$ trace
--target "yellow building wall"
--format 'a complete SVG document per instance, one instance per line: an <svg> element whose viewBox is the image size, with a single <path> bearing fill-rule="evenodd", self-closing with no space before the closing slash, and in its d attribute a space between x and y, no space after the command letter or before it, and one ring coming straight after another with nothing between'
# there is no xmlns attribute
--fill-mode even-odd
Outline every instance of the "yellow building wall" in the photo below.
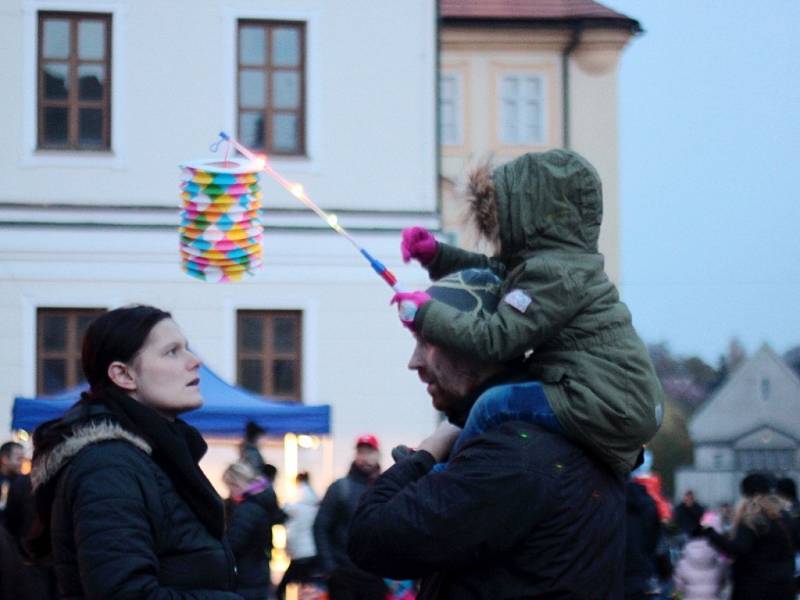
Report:
<svg viewBox="0 0 800 600"><path fill-rule="evenodd" d="M495 166L527 152L536 152L564 146L562 55L574 35L570 29L539 30L528 28L488 28L443 26L441 33L440 69L443 74L454 73L460 78L462 139L459 145L441 145L441 188L443 229L454 234L461 245L468 248L484 250L473 231L465 224L463 203L459 200L465 175L474 164L489 159ZM606 270L613 281L620 282L618 123L617 76L619 58L631 35L623 31L597 29L582 32L577 45L569 58L569 102L570 148L586 156L598 169L604 185L604 221L600 239L600 249L606 258ZM540 76L544 84L544 127L543 144L535 146L503 144L499 137L499 82L502 75L511 72L533 73Z"/></svg>

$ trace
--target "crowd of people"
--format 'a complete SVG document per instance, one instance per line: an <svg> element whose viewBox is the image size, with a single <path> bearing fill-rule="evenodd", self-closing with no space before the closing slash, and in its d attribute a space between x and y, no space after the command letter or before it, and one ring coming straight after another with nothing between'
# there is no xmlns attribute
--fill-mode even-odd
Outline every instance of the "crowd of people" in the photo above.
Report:
<svg viewBox="0 0 800 600"><path fill-rule="evenodd" d="M380 443L372 433L357 437L351 468L318 499L307 474L297 476L297 501L280 507L273 485L277 471L260 456L259 440L266 432L254 422L247 425L239 458L222 474L229 498L223 500L198 465L208 447L199 432L180 418L201 405L197 359L170 313L144 304L105 312L88 326L82 345L82 366L89 388L64 416L40 425L34 432L30 477L20 473L22 447L9 443L0 449L0 489L3 511L1 589L6 597L177 600L284 599L289 584L298 582L333 600L487 599L522 598L597 600L664 598L749 600L788 600L796 596L795 561L799 538L797 501L793 483L753 473L742 481L741 497L730 517L707 512L688 491L669 525L664 524L664 501L632 473L645 459L644 446L659 428L663 414L661 388L648 354L616 289L605 273L598 243L602 214L602 187L595 168L575 152L556 150L524 155L491 171L483 165L471 175L469 204L478 229L495 252L491 257L447 245L419 226L402 231L402 258L417 260L432 276L430 288L396 294L400 320L413 334L415 345L407 367L417 373L442 421L420 443L391 449L394 464L382 472ZM271 578L272 527L284 524L291 562L274 590Z"/></svg>
<svg viewBox="0 0 800 600"><path fill-rule="evenodd" d="M495 517L489 506L478 508L480 519L471 520L462 540L457 527L442 528L440 540L430 525L436 518L435 512L452 513L452 509L433 506L422 531L415 531L398 507L365 508L370 504L381 507L386 502L361 500L366 495L389 496L393 487L402 487L402 475L379 484L381 450L377 437L368 433L357 438L353 460L347 474L331 484L321 500L311 485L308 473L298 473L296 501L280 506L272 487L276 469L264 462L258 449L258 438L265 432L250 423L239 461L227 467L222 478L230 493L225 501L226 538L236 565L236 597L262 600L270 598L284 599L288 583L305 584L314 598L381 600L392 598L411 600L417 596L425 563L451 557L477 529L503 527L502 520L514 518L514 528L528 529L523 520L536 521L544 507L520 508ZM605 592L585 597L666 600L794 600L800 591L800 509L794 480L754 472L741 481L739 502L708 509L687 489L667 519L659 515L655 499L633 475L625 484L624 582L619 596ZM33 506L29 477L22 474L24 447L15 441L0 445L0 545L2 598L59 598L53 570L24 560L23 529L31 526ZM276 588L271 583L272 525L286 526L286 551L291 561ZM460 572L458 586L467 584L463 592L439 586L453 586L456 582L438 581L436 597L462 597L483 578L476 572L474 580ZM517 554L516 560L541 574L547 571L533 556L547 547L533 543L530 554ZM569 561L591 547L605 551L591 532L581 532L591 540L571 553L557 552L559 561ZM500 494L500 483L495 480L486 483L500 507L508 508L500 496L519 494L519 486ZM399 448L391 454L402 462L415 452ZM508 584L492 579L481 583L489 590ZM418 554L402 558L403 547L413 547ZM444 490L448 504L464 501ZM386 552L388 543L400 545L396 553ZM360 545L359 551L348 553L348 543ZM420 448L431 447L435 459L435 444L423 442ZM567 499L554 496L553 505Z"/></svg>
<svg viewBox="0 0 800 600"><path fill-rule="evenodd" d="M708 509L696 499L693 490L687 490L669 519L659 519L654 501L635 479L628 482L627 509L626 598L680 598L684 600L794 600L800 592L800 517L795 481L787 477L777 479L768 473L752 473L741 479L740 497L735 506L725 502L715 509Z"/></svg>

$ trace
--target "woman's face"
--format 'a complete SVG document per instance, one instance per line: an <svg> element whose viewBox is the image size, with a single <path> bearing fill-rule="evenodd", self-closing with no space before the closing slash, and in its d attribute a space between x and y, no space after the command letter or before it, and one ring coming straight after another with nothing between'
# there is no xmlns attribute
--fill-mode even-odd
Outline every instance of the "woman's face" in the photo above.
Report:
<svg viewBox="0 0 800 600"><path fill-rule="evenodd" d="M199 387L199 375L198 371L201 361L188 349L186 339L175 322L170 319L163 319L154 326L147 337L143 346L130 365L130 372L135 389L131 390L131 396L141 403L152 408L167 418L172 418L184 412L200 407L202 403Z"/></svg>

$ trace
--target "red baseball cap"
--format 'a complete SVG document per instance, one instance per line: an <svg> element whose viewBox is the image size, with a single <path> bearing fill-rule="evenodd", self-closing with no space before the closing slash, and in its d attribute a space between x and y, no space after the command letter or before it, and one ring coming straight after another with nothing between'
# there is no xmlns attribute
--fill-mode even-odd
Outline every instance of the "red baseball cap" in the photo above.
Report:
<svg viewBox="0 0 800 600"><path fill-rule="evenodd" d="M379 444L378 440L376 436L372 434L363 434L357 438L356 443L356 449L360 446L367 446L379 451Z"/></svg>

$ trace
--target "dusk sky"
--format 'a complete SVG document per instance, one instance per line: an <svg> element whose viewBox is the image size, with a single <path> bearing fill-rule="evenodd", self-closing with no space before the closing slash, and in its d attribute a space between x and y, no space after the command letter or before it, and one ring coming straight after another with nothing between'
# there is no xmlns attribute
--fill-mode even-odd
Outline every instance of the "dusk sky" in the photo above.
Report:
<svg viewBox="0 0 800 600"><path fill-rule="evenodd" d="M622 295L632 310L636 327L647 342L667 341L674 352L684 355L696 354L715 364L733 336L738 336L750 354L766 341L780 354L800 343L800 184L800 58L796 33L800 20L800 3L796 0L650 0L599 0L606 5L638 20L646 31L625 49L620 71L621 189L622 212Z"/></svg>

